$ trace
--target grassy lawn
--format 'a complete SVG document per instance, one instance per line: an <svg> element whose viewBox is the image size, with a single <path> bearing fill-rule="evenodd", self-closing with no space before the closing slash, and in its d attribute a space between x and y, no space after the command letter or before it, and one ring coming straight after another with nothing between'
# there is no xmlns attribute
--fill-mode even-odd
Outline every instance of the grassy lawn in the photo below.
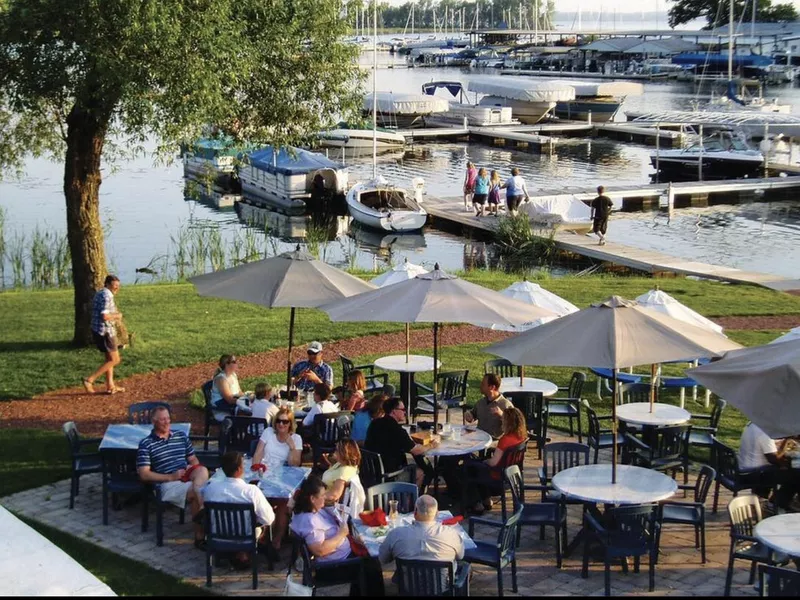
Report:
<svg viewBox="0 0 800 600"><path fill-rule="evenodd" d="M69 478L71 466L69 450L64 434L59 431L49 431L34 429L2 429L0 433L0 497Z"/></svg>

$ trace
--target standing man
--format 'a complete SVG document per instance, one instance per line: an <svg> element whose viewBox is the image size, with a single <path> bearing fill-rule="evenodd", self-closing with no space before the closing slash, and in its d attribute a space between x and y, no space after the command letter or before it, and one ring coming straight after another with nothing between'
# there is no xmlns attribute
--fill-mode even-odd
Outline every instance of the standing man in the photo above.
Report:
<svg viewBox="0 0 800 600"><path fill-rule="evenodd" d="M597 234L599 238L599 245L605 245L605 235L607 228L608 221L612 206L612 202L609 197L604 196L604 186L598 186L597 190L598 196L591 202L591 217L593 221L593 233Z"/></svg>
<svg viewBox="0 0 800 600"><path fill-rule="evenodd" d="M139 443L137 455L137 470L141 482L160 485L162 500L184 509L187 499L190 503L191 514L195 525L195 547L204 550L204 539L201 510L203 505L203 498L200 491L209 479L208 470L200 464L190 440L183 432L170 430L171 420L169 410L162 406L153 410L151 414L153 428L150 434Z"/></svg>
<svg viewBox="0 0 800 600"><path fill-rule="evenodd" d="M83 385L87 392L91 394L95 392L93 385L95 380L105 374L106 378L106 394L113 394L126 391L123 387L114 385L114 369L121 361L117 339L115 324L121 322L123 316L116 308L114 296L120 289L120 282L118 277L110 274L105 278L104 287L96 293L93 302L91 325L93 340L96 346L105 356L105 361L99 369L86 378L82 379Z"/></svg>
<svg viewBox="0 0 800 600"><path fill-rule="evenodd" d="M526 202L529 198L525 182L520 173L519 169L515 167L511 171L511 177L500 187L506 189L506 197L507 207L510 215L515 216L518 214L517 209L523 198Z"/></svg>
<svg viewBox="0 0 800 600"><path fill-rule="evenodd" d="M483 376L480 386L482 397L473 408L465 412L465 423L472 423L477 419L479 428L488 433L495 439L499 439L503 434L502 420L504 410L514 407L512 403L501 394L499 390L501 383L500 378L495 374L489 373Z"/></svg>
<svg viewBox="0 0 800 600"><path fill-rule="evenodd" d="M314 386L319 383L326 383L332 390L333 386L333 370L329 365L323 362L321 353L323 349L322 343L314 341L307 346L307 359L297 362L293 367L291 373L292 381L298 389L304 392L314 391Z"/></svg>

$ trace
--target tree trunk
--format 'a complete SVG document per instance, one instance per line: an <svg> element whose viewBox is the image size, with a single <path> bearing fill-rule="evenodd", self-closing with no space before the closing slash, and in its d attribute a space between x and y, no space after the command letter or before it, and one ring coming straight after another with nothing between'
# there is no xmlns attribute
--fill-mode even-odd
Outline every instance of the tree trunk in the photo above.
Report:
<svg viewBox="0 0 800 600"><path fill-rule="evenodd" d="M67 234L71 256L74 291L74 309L75 315L73 343L82 347L91 343L91 320L92 302L95 292L102 286L107 273L103 234L99 211L99 189L101 182L100 166L102 150L110 119L110 111L93 109L79 102L73 106L67 119L67 147L65 163L64 184L67 220Z"/></svg>

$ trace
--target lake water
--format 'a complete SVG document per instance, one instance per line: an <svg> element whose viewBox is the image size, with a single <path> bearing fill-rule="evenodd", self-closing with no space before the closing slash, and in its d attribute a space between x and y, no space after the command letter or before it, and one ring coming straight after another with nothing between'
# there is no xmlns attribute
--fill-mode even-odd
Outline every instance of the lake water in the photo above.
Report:
<svg viewBox="0 0 800 600"><path fill-rule="evenodd" d="M678 210L670 223L665 217L651 213L615 215L610 224L610 238L636 247L660 250L671 254L707 262L795 277L800 276L800 200L775 203L757 203ZM558 144L554 155L542 155L506 148L464 143L419 143L405 152L379 157L379 172L391 182L407 186L413 177L423 177L427 193L437 196L459 196L467 160L507 175L512 166L520 167L531 191L569 186L592 187L601 184L648 183L652 169L649 162L650 147L607 140L577 138ZM220 211L185 197L182 165L156 166L150 158L142 158L110 168L106 165L101 190L101 214L109 234L106 241L110 266L125 282L150 278L135 271L142 267L161 268L171 263L180 229L216 227L228 245L229 260L234 240L243 241L245 228L233 210ZM437 261L446 269L453 270L492 262L492 250L481 240L468 240L427 227L422 235L402 237L363 233L348 235L347 223L340 221L331 233L337 237L323 248L325 259L334 264L374 268L404 259L431 266ZM0 205L6 212L5 236L12 244L22 236L29 240L34 230L65 231L62 166L43 160L30 160L22 180L0 182ZM389 64L404 66L404 59L380 54L377 89L418 93L422 84L434 80L457 80L465 83L479 72L465 68L388 68ZM697 95L692 84L646 83L644 96L627 98L623 110L689 109L694 100L708 98L708 89ZM269 253L287 250L299 241L285 220L277 219L271 240L258 233L258 248ZM372 175L371 158L347 159L351 182ZM767 93L793 105L793 112L800 113L800 90L790 87L770 88ZM7 260L4 281L11 282ZM364 65L372 62L370 55L361 58ZM329 157L340 158L334 150Z"/></svg>

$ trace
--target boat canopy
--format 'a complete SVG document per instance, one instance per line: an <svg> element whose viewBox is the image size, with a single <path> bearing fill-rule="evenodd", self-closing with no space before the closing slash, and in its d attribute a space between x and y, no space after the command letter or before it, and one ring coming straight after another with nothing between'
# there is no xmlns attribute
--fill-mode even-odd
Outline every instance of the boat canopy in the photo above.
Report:
<svg viewBox="0 0 800 600"><path fill-rule="evenodd" d="M565 84L548 80L535 80L519 77L497 76L476 78L469 81L468 86L469 91L515 100L531 102L554 102L571 100L575 99L575 91L573 87Z"/></svg>
<svg viewBox="0 0 800 600"><path fill-rule="evenodd" d="M190 142L180 144L181 154L190 153L198 157L210 160L220 157L228 156L235 157L241 153L242 149L242 145L237 145L231 137L224 138L203 138Z"/></svg>
<svg viewBox="0 0 800 600"><path fill-rule="evenodd" d="M376 92L376 100L377 112L384 113L397 114L420 115L443 112L449 110L449 102L444 99L422 94L383 92ZM364 111L373 111L373 98L371 93L365 95L363 105Z"/></svg>
<svg viewBox="0 0 800 600"><path fill-rule="evenodd" d="M447 89L454 98L464 91L461 82L455 81L434 81L422 85L422 92L427 95L433 96L438 88L442 88Z"/></svg>
<svg viewBox="0 0 800 600"><path fill-rule="evenodd" d="M557 79L552 80L563 85L568 85L574 88L576 97L595 97L608 96L616 98L643 94L644 89L642 84L637 82L611 81L590 81L571 79Z"/></svg>
<svg viewBox="0 0 800 600"><path fill-rule="evenodd" d="M704 65L719 68L727 68L728 58L728 53L682 53L672 57L672 62L681 65ZM773 63L771 57L754 54L740 54L734 53L732 62L734 68L744 66L765 67Z"/></svg>
<svg viewBox="0 0 800 600"><path fill-rule="evenodd" d="M267 172L288 175L307 174L322 169L330 169L337 170L345 168L342 164L331 161L324 155L297 148L291 149L295 156L290 155L290 149L284 148L277 151L271 146L267 146L249 154L248 160L251 165Z"/></svg>

